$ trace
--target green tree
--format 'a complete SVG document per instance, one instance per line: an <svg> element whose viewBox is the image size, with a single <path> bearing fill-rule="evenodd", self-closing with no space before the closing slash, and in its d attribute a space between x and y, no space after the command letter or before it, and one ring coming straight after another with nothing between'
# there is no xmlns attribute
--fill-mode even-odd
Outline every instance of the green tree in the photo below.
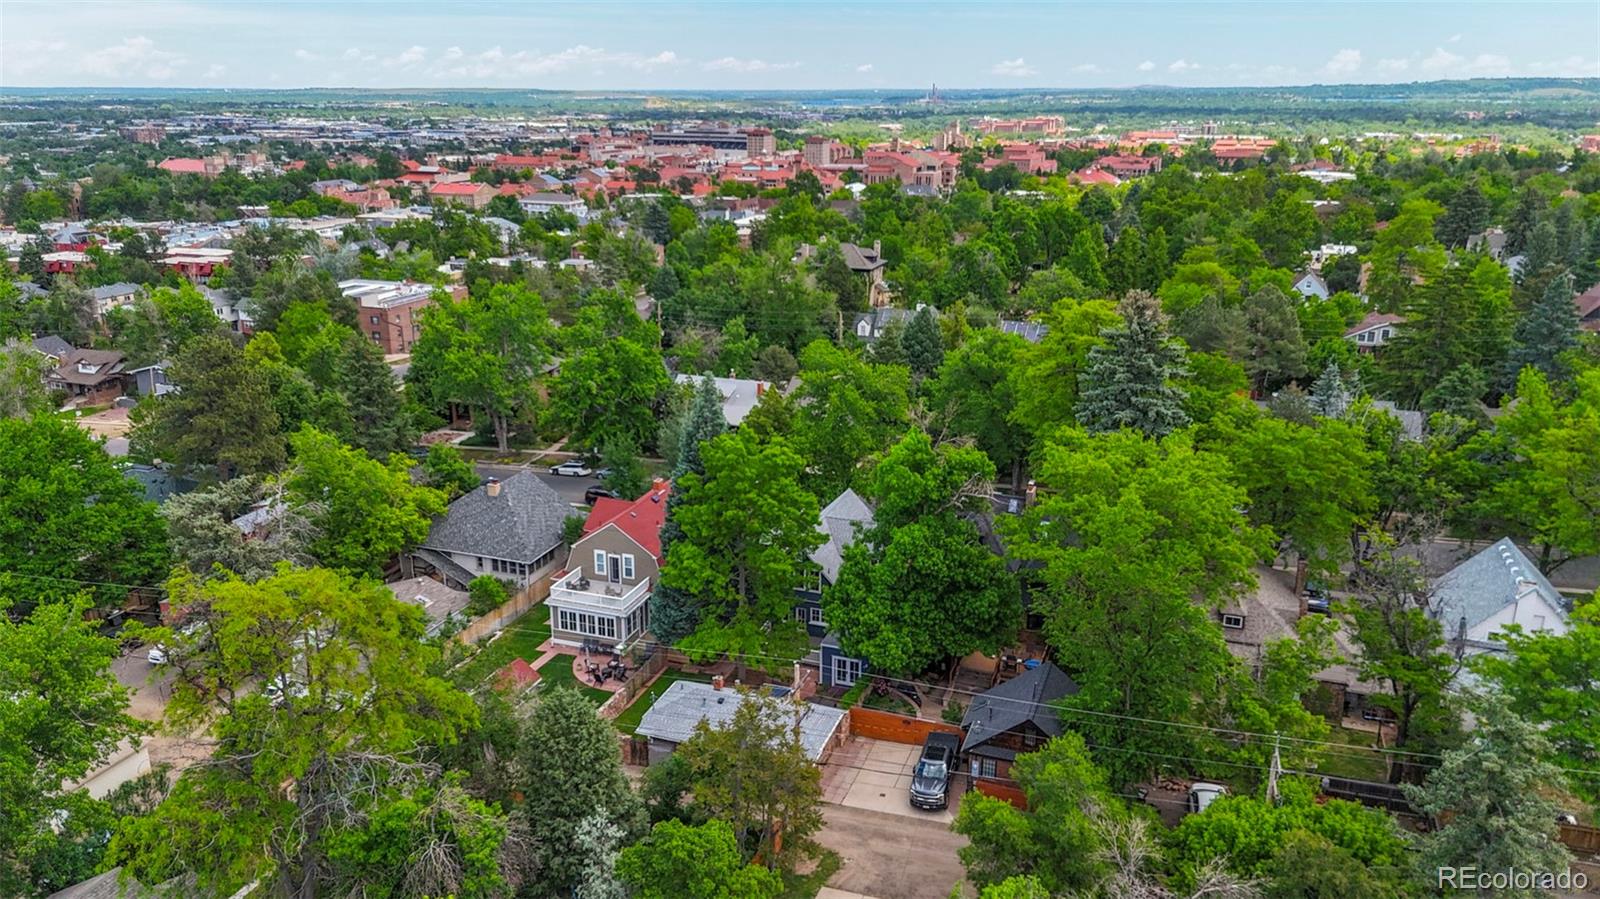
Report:
<svg viewBox="0 0 1600 899"><path fill-rule="evenodd" d="M1098 228L1085 228L1077 233L1064 261L1065 267L1072 272L1087 289L1097 296L1106 294L1109 284L1104 272L1106 250Z"/></svg>
<svg viewBox="0 0 1600 899"><path fill-rule="evenodd" d="M486 574L475 577L468 585L469 602L466 611L469 616L481 616L499 607L509 599L510 593L505 583L492 575Z"/></svg>
<svg viewBox="0 0 1600 899"><path fill-rule="evenodd" d="M571 430L569 439L582 447L597 447L609 439L622 439L641 447L655 432L654 409L672 383L662 360L657 325L639 319L630 300L615 291L598 291L590 296L576 323L562 330L564 354L560 369L550 384L551 413Z"/></svg>
<svg viewBox="0 0 1600 899"><path fill-rule="evenodd" d="M1396 325L1395 336L1386 348L1380 362L1391 394L1403 407L1413 408L1430 388L1459 366L1468 365L1483 371L1499 371L1511 330L1511 303L1503 269L1491 261L1485 260L1498 274L1463 265L1452 266L1417 291L1405 308L1406 319Z"/></svg>
<svg viewBox="0 0 1600 899"><path fill-rule="evenodd" d="M448 502L476 488L480 482L480 478L473 466L462 455L455 445L444 443L436 443L429 446L421 466L424 484L443 493Z"/></svg>
<svg viewBox="0 0 1600 899"><path fill-rule="evenodd" d="M1270 285L1245 298L1243 309L1246 328L1244 365L1258 391L1266 392L1305 375L1307 348L1293 304L1283 292Z"/></svg>
<svg viewBox="0 0 1600 899"><path fill-rule="evenodd" d="M675 430L675 449L667 450L669 458L676 456L672 477L677 483L687 474L705 475L702 453L705 443L728 430L720 392L711 376L705 376L698 382L691 401ZM682 589L664 581L657 585L650 598L652 632L665 643L673 644L694 631L700 622L700 611L694 597ZM667 558L671 545L683 536L675 512L683 502L683 491L679 482L668 498L667 512L660 535L663 561Z"/></svg>
<svg viewBox="0 0 1600 899"><path fill-rule="evenodd" d="M440 408L455 402L483 412L489 418L500 451L508 451L513 419L519 412L536 404L535 383L550 355L551 336L548 315L541 297L522 285L496 285L487 292L458 302L440 297L422 315L422 332L412 351L413 363L406 377L424 401Z"/></svg>
<svg viewBox="0 0 1600 899"><path fill-rule="evenodd" d="M195 337L222 331L222 324L213 311L211 302L191 284L186 282L176 290L169 288L159 288L152 292L150 299L157 314L165 349L168 354L180 353Z"/></svg>
<svg viewBox="0 0 1600 899"><path fill-rule="evenodd" d="M697 630L678 644L696 656L732 655L743 665L749 656L770 667L772 658L793 658L803 653L804 631L792 616L793 590L799 584L804 556L822 541L816 529L819 512L817 500L798 483L805 462L781 440L760 446L752 436L742 431L719 436L701 445L705 474L685 473L676 482L682 498L671 510L671 519L681 532L666 551L661 583L685 593L700 611Z"/></svg>
<svg viewBox="0 0 1600 899"><path fill-rule="evenodd" d="M869 479L868 495L878 501L877 524L869 538L848 548L837 580L823 595L824 615L850 653L866 659L876 671L902 675L919 673L933 663L979 650L994 653L1012 637L1022 613L1017 582L1007 569L1004 560L987 549L973 521L959 514L986 494L993 475L992 463L979 451L971 447L934 446L926 433L915 429L891 449Z"/></svg>
<svg viewBox="0 0 1600 899"><path fill-rule="evenodd" d="M159 509L167 527L174 561L202 579L221 573L231 573L245 580L256 580L273 574L278 563L286 561L299 566L314 564L308 548L318 534L301 509L291 507L284 501L281 489L256 476L245 476L169 498ZM232 522L252 512L257 518L246 533Z"/></svg>
<svg viewBox="0 0 1600 899"><path fill-rule="evenodd" d="M94 803L83 789L69 788L104 761L124 738L136 737L144 728L127 714L128 694L110 669L121 650L117 641L98 633L96 623L84 616L91 606L86 598L49 604L19 618L9 596L0 600L0 693L8 698L0 707L0 892L17 897L44 895L87 878L94 871L104 843L97 839L76 840L70 823L75 819L94 818Z"/></svg>
<svg viewBox="0 0 1600 899"><path fill-rule="evenodd" d="M334 384L349 411L351 443L376 458L386 458L389 454L402 452L414 443L416 433L392 369L384 362L381 352L367 339L352 331L347 331L340 346L334 367Z"/></svg>
<svg viewBox="0 0 1600 899"><path fill-rule="evenodd" d="M1571 558L1600 552L1600 483L1600 476L1586 460L1600 440L1600 368L1581 372L1571 386L1572 402L1559 405L1544 374L1531 367L1518 378L1517 402L1498 424L1498 434L1504 437L1517 463L1507 467L1498 481L1490 486L1495 509L1517 524L1539 549L1539 568L1547 574Z"/></svg>
<svg viewBox="0 0 1600 899"><path fill-rule="evenodd" d="M1280 552L1293 552L1319 572L1333 575L1349 557L1351 533L1368 520L1376 505L1370 474L1376 462L1365 445L1364 435L1356 428L1341 421L1323 420L1310 427L1268 416L1258 416L1248 425L1223 437L1218 446L1232 461L1237 483L1249 493L1249 519L1278 537Z"/></svg>
<svg viewBox="0 0 1600 899"><path fill-rule="evenodd" d="M1063 298L1042 319L1050 330L1039 343L1018 349L1018 365L1013 366L1008 381L1017 403L1009 416L1010 421L1029 435L1030 449L1035 449L1061 426L1076 423L1082 377L1088 366L1091 349L1104 343L1103 334L1121 322L1112 304L1102 300L1080 301Z"/></svg>
<svg viewBox="0 0 1600 899"><path fill-rule="evenodd" d="M913 315L901 339L908 366L920 379L932 375L942 363L945 355L945 349L938 321L932 307L924 306Z"/></svg>
<svg viewBox="0 0 1600 899"><path fill-rule="evenodd" d="M1077 421L1093 432L1131 428L1153 437L1161 437L1189 423L1183 407L1184 391L1172 382L1184 375L1185 352L1181 344L1169 339L1157 300L1147 293L1136 291L1128 293L1117 306L1124 325L1100 332L1105 342L1089 349L1086 366L1079 378L1080 396L1076 412Z"/></svg>
<svg viewBox="0 0 1600 899"><path fill-rule="evenodd" d="M143 400L131 413L134 452L147 457L158 457L188 471L215 471L215 477L224 480L238 475L270 472L283 465L286 448L263 369L249 359L230 338L219 333L196 336L174 360L169 374L179 390Z"/></svg>
<svg viewBox="0 0 1600 899"><path fill-rule="evenodd" d="M12 595L47 601L63 597L80 589L70 582L92 583L96 606L121 607L131 588L155 584L165 574L169 559L166 536L154 504L145 500L137 482L125 477L97 440L72 422L48 415L30 419L0 418L0 581Z"/></svg>
<svg viewBox="0 0 1600 899"><path fill-rule="evenodd" d="M902 434L909 420L909 373L904 367L869 364L853 353L818 340L805 348L800 355L800 384L794 394L793 444L806 463L808 485L816 495L835 496L853 481L863 460L884 449Z"/></svg>
<svg viewBox="0 0 1600 899"><path fill-rule="evenodd" d="M1249 501L1223 457L1195 449L1186 435L1173 435L1157 443L1130 431L1093 435L1065 431L1043 449L1038 472L1040 498L1008 531L1008 545L1018 558L1040 562L1043 587L1035 590L1033 609L1045 616L1044 634L1082 688L1069 705L1095 712L1168 721L1193 721L1199 713L1193 698L1213 690L1233 661L1206 606L1218 607L1254 584L1253 566L1268 554L1269 534L1250 525L1241 512ZM1118 784L1135 782L1152 770L1159 756L1194 756L1193 734L1182 728L1152 730L1127 726L1120 719L1095 716L1076 724L1089 737Z"/></svg>
<svg viewBox="0 0 1600 899"><path fill-rule="evenodd" d="M608 473L603 480L604 486L614 491L624 498L630 500L638 498L650 489L652 479L641 458L637 447L627 442L625 438L613 438L606 441L602 448L601 463Z"/></svg>
<svg viewBox="0 0 1600 899"><path fill-rule="evenodd" d="M1476 709L1477 724L1471 745L1449 751L1421 786L1406 785L1407 798L1422 811L1432 815L1450 812L1448 822L1420 839L1417 865L1425 878L1445 867L1476 866L1479 871L1509 871L1564 872L1571 862L1571 855L1556 838L1556 818L1561 809L1547 794L1562 787L1562 773L1546 760L1550 747L1537 727L1511 711L1504 699L1490 695ZM1543 889L1495 890L1501 896L1543 896Z"/></svg>
<svg viewBox="0 0 1600 899"><path fill-rule="evenodd" d="M732 829L726 821L715 820L693 827L673 819L655 825L650 834L638 843L622 850L617 859L617 873L636 899L776 899L782 889L782 880L768 869L746 863Z"/></svg>
<svg viewBox="0 0 1600 899"><path fill-rule="evenodd" d="M929 409L938 423L953 433L970 438L989 458L998 471L1010 473L1019 464L1027 448L1028 436L1024 428L1009 417L1019 401L1012 373L1029 345L1019 336L985 328L945 357L935 377L926 383Z"/></svg>
<svg viewBox="0 0 1600 899"><path fill-rule="evenodd" d="M1081 735L1067 730L1035 751L1018 755L1010 773L1028 799L1026 810L1019 810L1007 802L976 792L965 797L952 828L971 842L958 850L969 880L983 888L1020 876L1031 877L1051 895L1087 888L1094 884L1105 870L1099 851L1103 846L1097 819L1122 815L1122 802L1113 795L1105 771L1095 765Z"/></svg>
<svg viewBox="0 0 1600 899"><path fill-rule="evenodd" d="M202 583L183 573L168 583L172 608L186 611L187 630L152 634L166 642L175 676L166 724L187 734L204 726L217 745L210 762L186 769L166 799L149 815L125 819L112 840L108 860L145 884L192 872L206 895L225 896L255 879L276 895L310 898L341 882L346 872L332 858L344 832L381 812L382 798L426 788L436 775L418 746L451 742L472 722L476 708L469 698L429 672L439 652L424 640L426 619L420 607L402 602L381 585L319 569L284 568L254 584L232 577ZM405 853L396 859L410 872L425 876L424 858ZM438 883L426 879L418 892L431 892Z"/></svg>
<svg viewBox="0 0 1600 899"><path fill-rule="evenodd" d="M1363 807L1357 803L1335 799L1318 802L1314 785L1291 778L1280 783L1282 797L1277 804L1257 796L1233 795L1217 798L1203 813L1186 816L1171 834L1172 863L1192 871L1219 856L1226 856L1229 868L1241 874L1259 876L1268 872L1282 847L1296 834L1307 833L1322 838L1349 855L1363 868L1381 870L1406 864L1406 843L1394 819L1384 812Z"/></svg>
<svg viewBox="0 0 1600 899"><path fill-rule="evenodd" d="M29 418L36 414L50 411L53 405L44 385L44 379L49 369L47 357L20 343L0 344L0 418Z"/></svg>
<svg viewBox="0 0 1600 899"><path fill-rule="evenodd" d="M284 481L289 502L304 510L320 534L310 545L311 554L327 566L347 573L379 576L389 559L425 540L433 518L445 510L444 494L434 488L413 485L405 459L395 456L388 465L375 460L362 451L342 444L337 439L307 426L290 439L296 462Z"/></svg>
<svg viewBox="0 0 1600 899"><path fill-rule="evenodd" d="M1326 838L1304 831L1294 831L1284 837L1277 852L1263 869L1265 880L1263 895L1268 899L1383 899L1406 894L1405 871L1375 869L1362 865L1350 852Z"/></svg>
<svg viewBox="0 0 1600 899"><path fill-rule="evenodd" d="M1591 601L1577 607L1570 616L1568 631L1563 634L1544 632L1527 633L1514 624L1504 631L1505 653L1484 653L1473 658L1474 667L1497 685L1511 711L1539 727L1550 748L1549 759L1563 767L1592 772L1600 770L1600 686L1592 676L1600 662L1600 603ZM1572 787L1591 800L1600 793L1600 774L1572 774Z"/></svg>
<svg viewBox="0 0 1600 899"><path fill-rule="evenodd" d="M808 757L795 726L794 699L751 690L741 694L739 706L722 726L712 729L704 719L698 723L692 736L678 747L693 773L692 793L695 804L711 819L728 823L746 862L759 857L770 871L787 870L811 848L811 838L822 826L820 770Z"/></svg>
<svg viewBox="0 0 1600 899"><path fill-rule="evenodd" d="M1438 219L1435 228L1438 240L1447 247L1454 249L1465 247L1469 238L1482 232L1490 222L1490 206L1476 179L1464 183L1447 203L1445 214Z"/></svg>
<svg viewBox="0 0 1600 899"><path fill-rule="evenodd" d="M520 756L526 776L526 797L521 809L527 823L535 895L567 894L584 874L585 858L571 850L576 834L586 818L599 811L631 841L644 827L644 813L623 772L614 732L607 721L598 717L589 701L577 690L557 688L548 693L534 709L524 733Z"/></svg>
<svg viewBox="0 0 1600 899"><path fill-rule="evenodd" d="M1540 299L1518 320L1514 329L1502 383L1513 385L1524 367L1532 366L1554 380L1562 380L1570 376L1563 354L1578 347L1579 330L1572 278L1568 273L1552 279Z"/></svg>

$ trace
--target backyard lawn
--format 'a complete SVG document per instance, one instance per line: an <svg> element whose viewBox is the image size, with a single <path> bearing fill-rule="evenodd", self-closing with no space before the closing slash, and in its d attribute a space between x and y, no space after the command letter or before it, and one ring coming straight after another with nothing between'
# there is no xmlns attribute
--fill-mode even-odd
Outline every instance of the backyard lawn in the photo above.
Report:
<svg viewBox="0 0 1600 899"><path fill-rule="evenodd" d="M547 606L539 605L519 619L492 641L484 645L472 659L456 669L452 676L457 683L467 689L478 686L511 661L520 657L532 663L540 654L538 647L550 636Z"/></svg>
<svg viewBox="0 0 1600 899"><path fill-rule="evenodd" d="M679 680L709 682L710 678L705 675L688 673L675 669L668 669L663 671L656 681L630 704L614 722L617 728L624 734L633 735L644 714L658 696L672 683Z"/></svg>
<svg viewBox="0 0 1600 899"><path fill-rule="evenodd" d="M1329 730L1328 741L1342 745L1329 748L1318 766L1318 771L1323 775L1378 782L1386 782L1388 775L1383 754L1372 749L1375 737L1367 732L1339 727L1334 727Z"/></svg>
<svg viewBox="0 0 1600 899"><path fill-rule="evenodd" d="M572 656L558 655L545 664L542 668L537 669L541 677L539 689L549 689L556 686L576 688L597 707L604 702L613 694L581 683L575 676L572 669Z"/></svg>

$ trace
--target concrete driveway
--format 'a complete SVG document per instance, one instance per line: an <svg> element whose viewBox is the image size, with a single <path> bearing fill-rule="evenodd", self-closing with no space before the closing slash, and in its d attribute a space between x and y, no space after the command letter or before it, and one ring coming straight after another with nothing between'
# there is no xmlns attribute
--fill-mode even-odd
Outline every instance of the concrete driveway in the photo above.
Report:
<svg viewBox="0 0 1600 899"><path fill-rule="evenodd" d="M950 785L950 806L941 812L912 807L908 798L912 773L921 750L920 746L853 736L833 751L823 765L822 788L824 801L849 807L929 821L946 828L953 819L966 785L961 774L954 775Z"/></svg>
<svg viewBox="0 0 1600 899"><path fill-rule="evenodd" d="M931 818L921 819L838 805L824 805L824 825L815 838L821 845L840 854L842 865L826 885L836 892L826 895L886 899L950 899L953 887L964 880L964 871L956 851L967 843L966 838L950 831L947 825ZM963 885L962 896L973 896L970 886Z"/></svg>

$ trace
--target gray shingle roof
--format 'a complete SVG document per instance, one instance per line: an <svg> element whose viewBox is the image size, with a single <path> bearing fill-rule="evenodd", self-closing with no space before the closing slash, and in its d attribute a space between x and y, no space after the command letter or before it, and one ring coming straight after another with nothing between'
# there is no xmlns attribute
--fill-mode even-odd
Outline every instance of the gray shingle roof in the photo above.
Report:
<svg viewBox="0 0 1600 899"><path fill-rule="evenodd" d="M712 728L720 728L729 722L748 694L730 686L717 691L711 684L688 681L676 681L668 686L644 714L636 730L636 734L677 744L689 739L698 723L704 719ZM802 702L802 712L799 723L800 741L809 758L815 762L820 760L831 738L837 731L845 715L844 710Z"/></svg>
<svg viewBox="0 0 1600 899"><path fill-rule="evenodd" d="M500 483L499 496L488 496L487 485L483 485L453 502L442 517L436 520L422 546L431 549L530 563L535 561L562 541L562 522L576 513L548 486L531 472L521 472Z"/></svg>
<svg viewBox="0 0 1600 899"><path fill-rule="evenodd" d="M1038 666L975 697L963 718L962 725L966 732L962 751L969 751L999 735L1030 721L1050 738L1059 735L1062 729L1058 714L1049 703L1077 693L1080 688L1067 674L1049 662L1043 662Z"/></svg>
<svg viewBox="0 0 1600 899"><path fill-rule="evenodd" d="M73 351L72 345L59 336L51 335L44 335L33 340L33 346L40 353L58 358L64 358Z"/></svg>
<svg viewBox="0 0 1600 899"><path fill-rule="evenodd" d="M1022 337L1031 343L1039 343L1049 331L1048 325L1038 322L1029 321L1007 320L1001 319L999 323L999 330L1005 333L1015 334Z"/></svg>
<svg viewBox="0 0 1600 899"><path fill-rule="evenodd" d="M104 301L115 297L138 293L142 289L139 285L128 282L119 282L113 284L92 288L88 291L92 298L98 301Z"/></svg>
<svg viewBox="0 0 1600 899"><path fill-rule="evenodd" d="M842 552L855 542L860 533L874 526L873 512L864 500L851 489L847 488L821 511L817 528L825 537L825 542L809 555L810 560L821 568L829 584L836 582L842 562Z"/></svg>
<svg viewBox="0 0 1600 899"><path fill-rule="evenodd" d="M1563 617L1567 609L1566 600L1511 539L1504 538L1461 563L1437 579L1433 585L1433 605L1436 616L1443 626L1446 638L1452 638L1463 616L1470 630L1529 592L1535 592Z"/></svg>

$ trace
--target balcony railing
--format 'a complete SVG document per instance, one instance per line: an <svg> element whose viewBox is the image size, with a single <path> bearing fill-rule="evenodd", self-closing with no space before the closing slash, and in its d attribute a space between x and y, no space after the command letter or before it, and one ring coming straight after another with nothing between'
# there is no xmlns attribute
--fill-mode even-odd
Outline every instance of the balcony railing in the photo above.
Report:
<svg viewBox="0 0 1600 899"><path fill-rule="evenodd" d="M649 578L639 580L636 584L615 583L590 575L581 568L556 577L552 585L550 598L557 602L563 601L614 610L624 610L634 605L651 591Z"/></svg>

